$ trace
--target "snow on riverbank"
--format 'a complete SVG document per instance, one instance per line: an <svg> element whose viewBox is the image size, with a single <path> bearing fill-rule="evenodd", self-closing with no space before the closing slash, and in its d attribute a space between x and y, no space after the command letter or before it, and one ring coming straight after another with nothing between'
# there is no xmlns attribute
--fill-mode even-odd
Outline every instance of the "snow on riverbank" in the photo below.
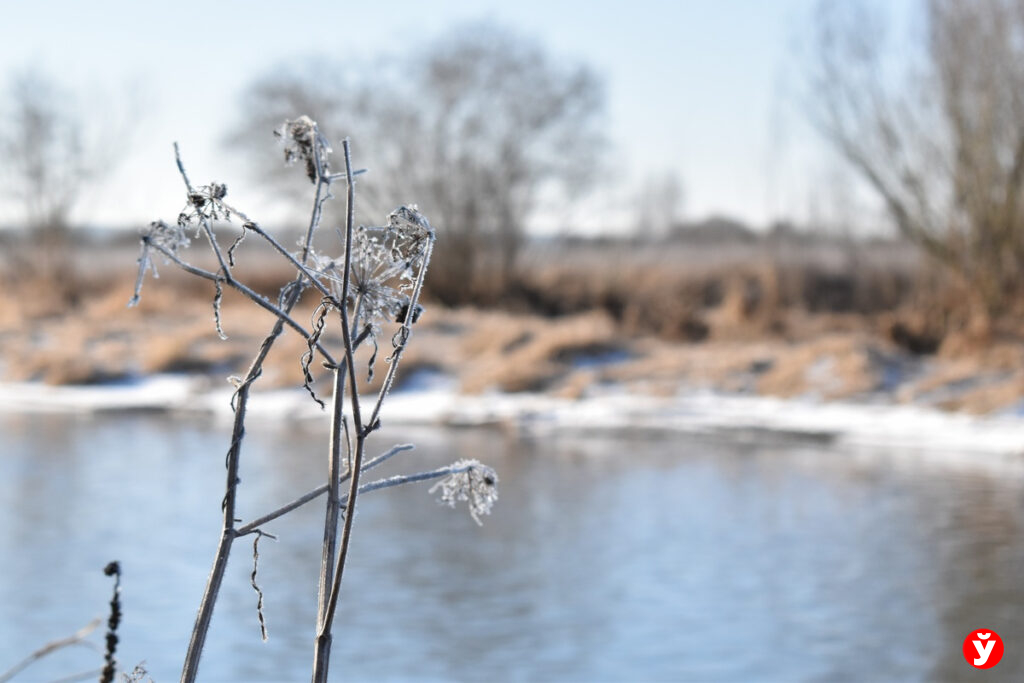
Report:
<svg viewBox="0 0 1024 683"><path fill-rule="evenodd" d="M392 394L383 406L382 419L385 424L468 426L499 425L533 433L570 432L597 433L609 430L653 430L710 435L728 435L757 439L775 436L858 447L905 449L954 455L979 453L1003 456L1024 462L1024 418L1013 416L980 417L947 413L924 407L875 403L819 402L693 391L666 398L628 394L608 388L576 401L541 395L493 393L469 396L458 394L450 383L440 379ZM56 412L79 413L145 411L206 415L229 420L231 388L211 389L206 380L159 374L133 383L87 386L48 386L36 383L0 384L0 412ZM257 392L250 403L249 414L258 420L314 419L323 414L303 390Z"/></svg>

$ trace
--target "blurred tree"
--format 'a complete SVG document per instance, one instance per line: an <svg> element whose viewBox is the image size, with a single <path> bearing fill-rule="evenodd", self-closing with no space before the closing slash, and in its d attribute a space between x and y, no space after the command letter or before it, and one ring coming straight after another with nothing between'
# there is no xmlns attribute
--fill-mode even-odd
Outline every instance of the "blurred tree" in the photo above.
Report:
<svg viewBox="0 0 1024 683"><path fill-rule="evenodd" d="M634 229L636 236L641 239L663 239L668 236L672 229L680 221L684 195L683 185L676 173L669 171L658 175L651 174L646 177L636 195L636 214Z"/></svg>
<svg viewBox="0 0 1024 683"><path fill-rule="evenodd" d="M279 69L253 82L244 96L243 123L231 140L259 154L251 142L287 118L306 112L329 129L343 131L356 142L357 164L372 171L360 180L368 220L381 216L398 204L416 202L437 228L446 248L438 251L430 290L448 303L463 303L483 285L500 292L513 276L528 217L545 201L570 199L589 188L596 178L602 138L603 88L589 67L559 62L535 42L490 24L473 24L455 29L425 46L415 45L403 56L360 69L344 63L333 65L320 61L301 70Z"/></svg>
<svg viewBox="0 0 1024 683"><path fill-rule="evenodd" d="M69 214L85 182L94 170L83 141L83 125L70 94L39 72L27 71L14 76L8 84L5 100L3 123L0 127L0 149L3 186L7 194L22 206L25 225L33 237L48 245L63 239L68 229Z"/></svg>
<svg viewBox="0 0 1024 683"><path fill-rule="evenodd" d="M882 199L900 232L958 275L976 297L977 309L990 320L1021 293L1024 261L1024 0L926 0L921 7L925 23L918 42L902 42L899 54L888 49L885 24L876 8L851 0L820 0L816 10L814 43L808 66L811 89L809 109L813 124Z"/></svg>

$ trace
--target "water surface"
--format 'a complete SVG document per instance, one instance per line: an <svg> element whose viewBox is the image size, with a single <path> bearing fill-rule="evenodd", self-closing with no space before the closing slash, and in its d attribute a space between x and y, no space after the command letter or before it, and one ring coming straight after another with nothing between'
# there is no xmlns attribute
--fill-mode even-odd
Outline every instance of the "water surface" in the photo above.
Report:
<svg viewBox="0 0 1024 683"><path fill-rule="evenodd" d="M388 475L476 456L500 471L501 499L481 529L464 510L441 507L422 485L370 494L359 509L332 659L339 680L698 680L702 681L887 680L1020 680L1024 675L1024 483L1017 468L976 467L904 452L853 452L793 441L729 440L635 434L530 438L489 430L391 432L370 451L410 439L420 446L378 473ZM0 419L0 671L38 646L105 614L111 584L100 570L112 558L122 562L124 617L119 661L129 669L142 660L157 681L175 680L216 544L228 427L220 423L128 415L87 418L32 416ZM309 674L324 505L319 501L265 527L279 539L261 541L259 575L271 639L261 643L250 574L252 539L237 542L201 669L202 680L306 680ZM317 485L323 476L323 431L306 423L296 428L253 424L244 451L239 516L251 519ZM988 673L971 670L959 654L964 637L974 628L994 628L1007 644L1003 662ZM97 667L98 654L78 647L32 666L22 680L43 680Z"/></svg>

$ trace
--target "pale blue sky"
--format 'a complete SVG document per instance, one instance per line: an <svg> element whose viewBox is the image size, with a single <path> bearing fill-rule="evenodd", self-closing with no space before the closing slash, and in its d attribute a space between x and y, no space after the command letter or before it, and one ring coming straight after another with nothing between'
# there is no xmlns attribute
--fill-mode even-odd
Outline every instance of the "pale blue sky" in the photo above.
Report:
<svg viewBox="0 0 1024 683"><path fill-rule="evenodd" d="M181 197L169 150L173 139L181 142L194 176L223 180L241 191L246 175L218 143L238 111L238 93L251 78L282 61L318 54L337 57L397 52L428 39L454 23L487 18L539 38L553 53L588 63L606 77L611 138L626 179L577 216L592 229L628 223L628 195L645 174L677 171L686 189L685 213L689 218L724 212L760 225L784 216L806 217L817 200L809 185L828 163L800 119L791 59L794 42L814 0L773 0L566 2L528 0L468 2L303 2L292 8L282 2L177 2L161 5L139 2L4 2L0 30L0 76L33 63L71 85L109 94L130 83L141 112L129 152L106 183L93 189L76 212L76 219L93 223L128 223L173 214ZM123 114L121 96L94 96L88 105L114 118ZM271 214L276 210L256 194L234 197ZM16 220L9 205L0 214L0 224Z"/></svg>

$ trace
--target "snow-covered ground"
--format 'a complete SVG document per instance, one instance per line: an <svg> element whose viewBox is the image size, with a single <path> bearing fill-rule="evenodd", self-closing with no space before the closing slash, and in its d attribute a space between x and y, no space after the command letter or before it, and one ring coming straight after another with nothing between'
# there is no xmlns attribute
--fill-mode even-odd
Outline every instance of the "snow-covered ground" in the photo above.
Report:
<svg viewBox="0 0 1024 683"><path fill-rule="evenodd" d="M583 399L571 400L536 394L458 394L451 382L438 377L392 394L384 404L382 420L385 424L466 426L499 425L527 432L598 433L609 430L653 430L710 435L728 435L756 439L783 437L855 447L898 449L954 457L983 453L997 460L1024 463L1024 418L1013 416L979 417L908 405L792 400L701 391L662 397L629 394L612 387L596 390ZM65 412L156 411L184 414L202 414L229 420L231 387L211 388L206 380L159 374L133 383L92 386L48 386L36 383L0 383L0 412ZM327 418L303 390L255 392L249 407L251 417L262 420Z"/></svg>

